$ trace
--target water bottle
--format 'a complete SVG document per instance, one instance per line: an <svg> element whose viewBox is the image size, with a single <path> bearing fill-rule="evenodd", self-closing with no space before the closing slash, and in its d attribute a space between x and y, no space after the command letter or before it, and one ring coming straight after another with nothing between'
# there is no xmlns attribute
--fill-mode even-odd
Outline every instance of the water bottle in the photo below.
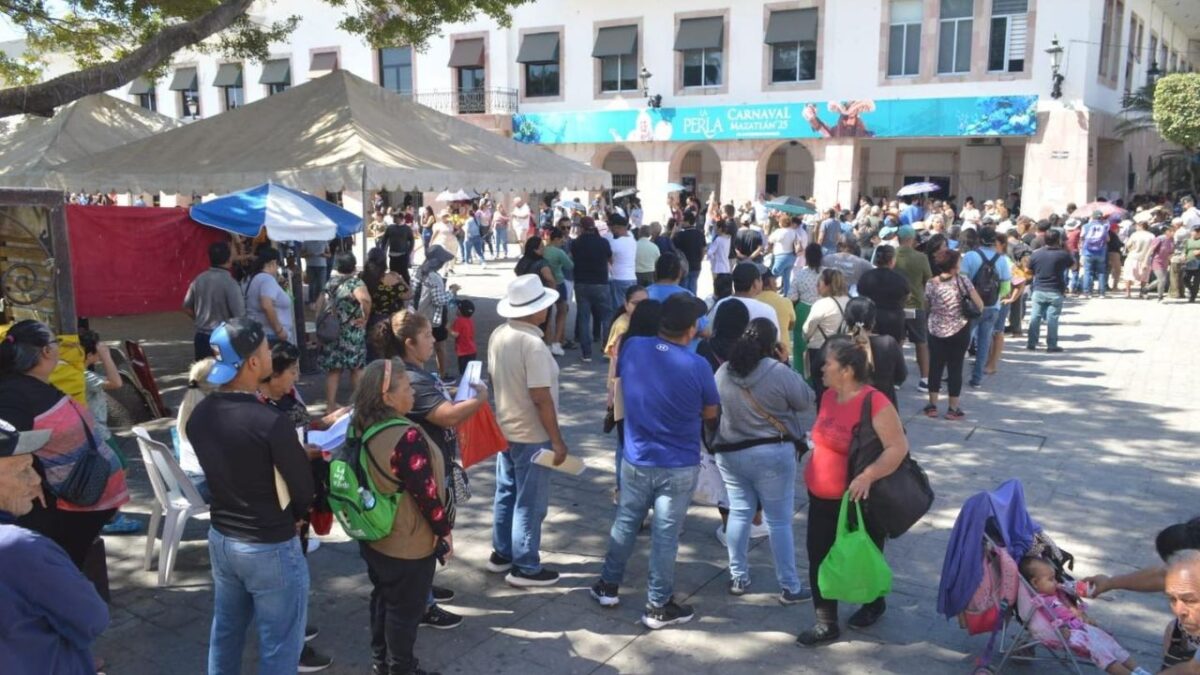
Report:
<svg viewBox="0 0 1200 675"><path fill-rule="evenodd" d="M375 499L372 493L364 487L360 487L359 490L360 497L365 509L369 510L374 508L375 503Z"/></svg>

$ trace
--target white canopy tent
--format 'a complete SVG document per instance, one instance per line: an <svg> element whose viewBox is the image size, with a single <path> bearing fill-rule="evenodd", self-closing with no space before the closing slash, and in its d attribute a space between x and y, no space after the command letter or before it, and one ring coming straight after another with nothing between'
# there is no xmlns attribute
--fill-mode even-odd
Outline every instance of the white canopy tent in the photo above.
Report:
<svg viewBox="0 0 1200 675"><path fill-rule="evenodd" d="M394 190L435 192L469 187L481 191L551 191L565 188L597 190L611 186L611 174L557 155L543 147L520 143L413 102L344 71L339 71L237 109L58 167L48 178L52 185L68 191L108 190L188 194L226 193L270 181L311 192Z"/></svg>
<svg viewBox="0 0 1200 675"><path fill-rule="evenodd" d="M60 108L52 118L25 116L0 121L6 129L0 133L0 185L42 187L45 174L54 167L180 127L181 123L171 118L105 94L84 97Z"/></svg>

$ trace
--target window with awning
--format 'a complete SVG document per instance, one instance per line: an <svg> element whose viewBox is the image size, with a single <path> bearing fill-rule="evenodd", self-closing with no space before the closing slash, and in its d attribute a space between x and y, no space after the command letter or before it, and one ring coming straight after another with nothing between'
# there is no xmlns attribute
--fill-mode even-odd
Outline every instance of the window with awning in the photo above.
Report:
<svg viewBox="0 0 1200 675"><path fill-rule="evenodd" d="M559 63L559 34L555 32L546 32L544 33L531 33L524 36L516 59L517 63L530 64Z"/></svg>
<svg viewBox="0 0 1200 675"><path fill-rule="evenodd" d="M145 95L151 93L155 90L155 82L146 77L138 77L130 84L129 94L135 96Z"/></svg>
<svg viewBox="0 0 1200 675"><path fill-rule="evenodd" d="M593 58L601 58L617 56L632 56L637 54L637 25L627 25L602 28L598 31L592 54Z"/></svg>
<svg viewBox="0 0 1200 675"><path fill-rule="evenodd" d="M638 87L638 28L635 24L601 28L597 33L592 56L600 60L600 92L612 92L636 91Z"/></svg>
<svg viewBox="0 0 1200 675"><path fill-rule="evenodd" d="M169 88L174 91L198 91L198 79L197 70L195 67L177 68Z"/></svg>
<svg viewBox="0 0 1200 675"><path fill-rule="evenodd" d="M723 17L706 17L705 18L689 19L682 20L675 41L674 50L679 51L721 49L723 45Z"/></svg>
<svg viewBox="0 0 1200 675"><path fill-rule="evenodd" d="M264 65L263 71L259 81L260 84L269 85L291 85L290 63L290 59L276 59L267 61Z"/></svg>
<svg viewBox="0 0 1200 675"><path fill-rule="evenodd" d="M452 68L475 68L483 66L484 48L484 42L482 38L461 40L455 41L448 66Z"/></svg>
<svg viewBox="0 0 1200 675"><path fill-rule="evenodd" d="M316 78L330 73L338 69L339 65L337 52L330 51L328 52L320 52L312 54L310 62L310 78Z"/></svg>
<svg viewBox="0 0 1200 675"><path fill-rule="evenodd" d="M816 77L816 65L818 26L818 8L806 8L805 9L773 11L770 15L764 42L771 47L772 59L771 83L779 83L813 81Z"/></svg>
<svg viewBox="0 0 1200 675"><path fill-rule="evenodd" d="M243 75L241 63L226 63L219 66L217 74L213 82L213 86L218 87L234 87L241 88L243 85Z"/></svg>
<svg viewBox="0 0 1200 675"><path fill-rule="evenodd" d="M682 53L683 68L682 79L684 87L700 87L719 86L723 80L723 45L724 19L720 16L681 20L674 44L674 50Z"/></svg>

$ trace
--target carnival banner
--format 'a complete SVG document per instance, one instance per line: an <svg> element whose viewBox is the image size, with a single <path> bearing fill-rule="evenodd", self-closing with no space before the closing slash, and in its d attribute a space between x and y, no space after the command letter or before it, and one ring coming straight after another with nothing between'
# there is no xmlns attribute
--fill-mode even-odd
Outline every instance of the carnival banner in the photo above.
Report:
<svg viewBox="0 0 1200 675"><path fill-rule="evenodd" d="M574 112L519 113L512 116L514 138L521 142L542 144L763 139L785 139L857 137L862 138L1016 136L1030 136L1036 132L1036 96L983 97L836 101L674 108L652 108Z"/></svg>

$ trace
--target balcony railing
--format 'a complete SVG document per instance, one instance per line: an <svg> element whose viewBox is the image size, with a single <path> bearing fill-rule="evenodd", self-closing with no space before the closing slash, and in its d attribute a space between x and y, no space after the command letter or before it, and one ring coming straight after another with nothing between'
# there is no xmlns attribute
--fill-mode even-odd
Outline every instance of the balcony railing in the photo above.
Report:
<svg viewBox="0 0 1200 675"><path fill-rule="evenodd" d="M512 114L518 112L518 93L516 89L498 88L487 89L438 91L421 91L405 94L410 100L447 114Z"/></svg>

